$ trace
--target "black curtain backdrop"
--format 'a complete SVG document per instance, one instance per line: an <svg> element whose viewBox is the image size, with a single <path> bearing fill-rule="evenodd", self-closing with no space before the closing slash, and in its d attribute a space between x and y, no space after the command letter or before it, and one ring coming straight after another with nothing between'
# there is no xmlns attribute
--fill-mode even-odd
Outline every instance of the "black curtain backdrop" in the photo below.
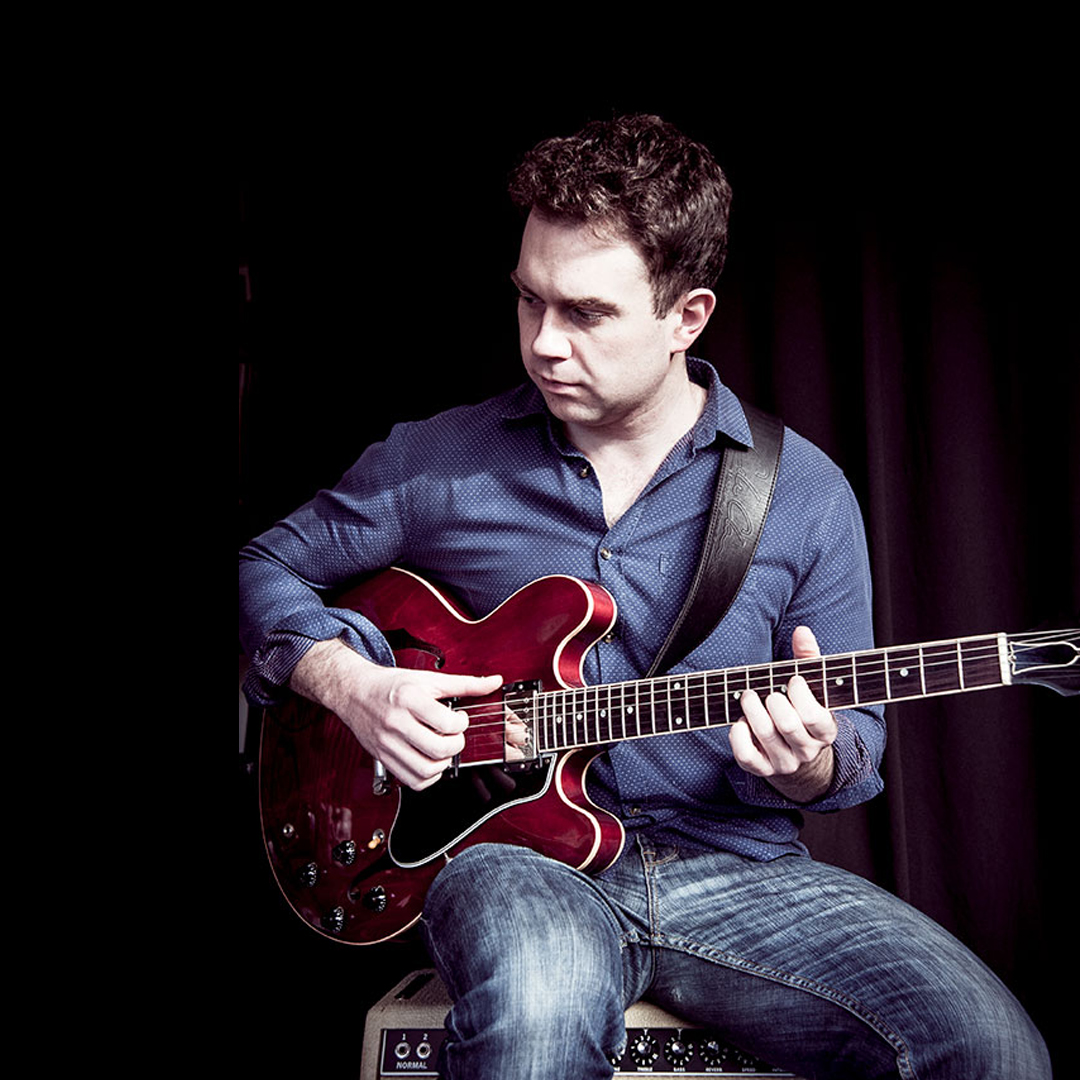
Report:
<svg viewBox="0 0 1080 1080"><path fill-rule="evenodd" d="M731 251L713 321L697 349L737 393L778 414L842 465L863 508L874 574L876 631L880 645L1075 623L1080 593L1076 216L1065 158L1065 108L1044 96L959 89L920 101L789 98L779 105L703 106L700 94L595 94L570 106L500 107L462 92L441 112L338 110L316 116L281 101L243 124L240 264L250 267L251 301L241 301L240 542L329 484L395 421L488 396L520 381L513 295L507 276L515 264L520 223L503 192L515 157L544 135L570 132L591 116L638 110L658 112L712 147L735 188ZM1061 1061L1069 1048L1055 972L1070 934L1067 878L1077 705L1040 688L1015 687L891 707L885 794L863 808L808 819L805 836L816 857L862 873L920 908L964 940L1021 998ZM299 1023L321 1023L327 995L356 1019L402 971L424 960L414 942L359 950L328 944L299 924L274 894L253 829L251 779L242 784L243 837L251 868L244 890L258 927L243 963L254 980L284 971L322 989L293 1003ZM360 1051L345 1043L324 1058L323 1075L354 1072ZM275 1056L296 1043L273 1024Z"/></svg>

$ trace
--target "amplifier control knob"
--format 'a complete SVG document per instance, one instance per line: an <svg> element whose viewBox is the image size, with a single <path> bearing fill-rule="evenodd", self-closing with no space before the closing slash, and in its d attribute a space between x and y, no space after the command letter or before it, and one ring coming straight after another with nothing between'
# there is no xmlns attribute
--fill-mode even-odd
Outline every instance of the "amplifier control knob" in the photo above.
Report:
<svg viewBox="0 0 1080 1080"><path fill-rule="evenodd" d="M313 861L307 863L298 870L296 874L296 882L300 888L312 888L317 884L318 878L318 865Z"/></svg>
<svg viewBox="0 0 1080 1080"><path fill-rule="evenodd" d="M707 1067L715 1067L721 1064L724 1056L724 1046L717 1038L709 1038L701 1044L700 1049L701 1058Z"/></svg>
<svg viewBox="0 0 1080 1080"><path fill-rule="evenodd" d="M630 1043L630 1055L635 1064L642 1066L650 1066L657 1059L659 1052L657 1041L654 1037L646 1033L642 1033Z"/></svg>
<svg viewBox="0 0 1080 1080"><path fill-rule="evenodd" d="M665 1055L667 1059L672 1065L681 1066L685 1064L693 1050L692 1044L677 1036L668 1042L665 1048Z"/></svg>

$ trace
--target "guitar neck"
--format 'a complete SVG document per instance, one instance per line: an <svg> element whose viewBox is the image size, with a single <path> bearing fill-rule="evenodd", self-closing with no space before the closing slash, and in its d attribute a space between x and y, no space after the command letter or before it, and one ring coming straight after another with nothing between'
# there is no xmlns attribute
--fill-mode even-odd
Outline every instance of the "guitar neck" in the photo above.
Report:
<svg viewBox="0 0 1080 1080"><path fill-rule="evenodd" d="M1003 633L805 659L791 660L541 693L530 703L538 748L541 753L596 746L683 730L698 730L731 725L741 717L740 697L747 689L763 697L772 692L786 693L789 679L802 675L819 701L829 709L851 708L998 687L1012 682L1009 653L1010 641Z"/></svg>

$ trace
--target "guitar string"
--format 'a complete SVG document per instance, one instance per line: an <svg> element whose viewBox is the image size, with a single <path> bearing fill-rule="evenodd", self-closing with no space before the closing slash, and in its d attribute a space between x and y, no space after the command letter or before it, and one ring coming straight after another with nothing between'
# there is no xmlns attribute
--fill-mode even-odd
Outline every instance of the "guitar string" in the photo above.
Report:
<svg viewBox="0 0 1080 1080"><path fill-rule="evenodd" d="M900 646L882 650L876 650L818 658L803 658L797 662L806 666L820 659L826 660L826 672L824 676L818 671L803 675L812 686L830 678L828 668L830 664L838 671L843 670L845 681L848 667L853 667L856 678L872 675L884 678L887 665L891 676L909 658L890 655L911 651L914 655L911 666L919 668L917 657L920 646ZM751 689L765 689L754 685L755 678L763 684L766 678L771 680L776 669L795 662L793 659L761 665L753 665L703 672L689 672L678 675L662 676L652 680L638 680L588 687L540 691L541 696L580 693L600 693L620 687L635 686L645 682L665 693L664 683L672 684L666 689L675 689L674 683L727 675L728 681L749 682ZM465 712L471 719L470 730L500 726L505 722L505 711L527 708L534 701L531 695L526 697L508 698L498 702L486 702L473 706L463 705L454 710ZM923 646L924 658L921 668L923 672L933 674L932 668L957 667L957 642ZM970 648L962 654L965 665L998 658L999 650L996 639L991 643L979 643L977 648ZM700 694L696 688L688 695L683 687L675 691L691 704L713 699L724 692L703 686ZM1014 644L1026 649L1044 646L1049 635L1032 632L1032 644L1012 639ZM1068 635L1078 635L1076 630L1052 632L1061 636L1061 641L1071 644ZM595 722L606 717L589 716L583 722ZM730 692L742 694L748 687L742 686ZM484 719L489 716L496 718L492 722L484 724ZM911 697L923 697L921 692ZM905 700L900 696L894 700ZM655 712L655 701L652 705Z"/></svg>

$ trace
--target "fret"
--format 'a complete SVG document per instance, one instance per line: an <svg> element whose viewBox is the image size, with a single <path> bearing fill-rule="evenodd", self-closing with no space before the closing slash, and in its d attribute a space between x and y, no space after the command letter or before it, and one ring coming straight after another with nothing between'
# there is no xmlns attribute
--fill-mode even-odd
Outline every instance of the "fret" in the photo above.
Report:
<svg viewBox="0 0 1080 1080"><path fill-rule="evenodd" d="M673 679L669 677L665 680L665 696L666 718L663 722L666 726L666 731L669 732L673 730L672 688Z"/></svg>
<svg viewBox="0 0 1080 1080"><path fill-rule="evenodd" d="M573 740L571 745L580 746L589 744L585 728L587 697L587 690L583 688L573 692Z"/></svg>
<svg viewBox="0 0 1080 1080"><path fill-rule="evenodd" d="M888 699L886 673L887 669L884 650L859 654L853 658L857 671L857 678L855 704L881 702Z"/></svg>
<svg viewBox="0 0 1080 1080"><path fill-rule="evenodd" d="M687 718L686 713L686 680L682 678L675 678L672 684L672 707L673 711L670 717L671 730L685 730Z"/></svg>
<svg viewBox="0 0 1080 1080"><path fill-rule="evenodd" d="M965 689L964 677L963 658L961 648L961 644L958 640L956 643L957 663L957 667L960 683L960 689Z"/></svg>
<svg viewBox="0 0 1080 1080"><path fill-rule="evenodd" d="M964 689L959 664L958 643L953 645L947 643L923 647L925 684L927 694L949 693Z"/></svg>
<svg viewBox="0 0 1080 1080"><path fill-rule="evenodd" d="M707 728L711 727L711 723L709 709L709 700L708 673L704 671L701 676L701 700L703 715L703 726Z"/></svg>
<svg viewBox="0 0 1080 1080"><path fill-rule="evenodd" d="M617 684L612 687L610 698L610 715L609 730L611 734L611 741L620 741L625 739L625 692L623 684Z"/></svg>
<svg viewBox="0 0 1080 1080"><path fill-rule="evenodd" d="M591 714L592 726L588 740L592 744L600 744L604 742L600 732L601 709L600 698L602 686L596 688L594 693Z"/></svg>
<svg viewBox="0 0 1080 1080"><path fill-rule="evenodd" d="M829 708L834 709L846 707L854 703L856 699L856 690L852 676L853 657L837 656L824 658L825 679L828 687Z"/></svg>
<svg viewBox="0 0 1080 1080"><path fill-rule="evenodd" d="M964 687L968 689L1001 685L1002 679L997 639L993 635L964 641L960 643Z"/></svg>
<svg viewBox="0 0 1080 1080"><path fill-rule="evenodd" d="M695 673L687 676L687 725L691 728L702 728L707 726L707 717L705 697L705 683L704 674Z"/></svg>
<svg viewBox="0 0 1080 1080"><path fill-rule="evenodd" d="M543 752L548 750L551 744L550 737L550 695L540 694L537 699L537 709L538 715L534 724L534 737L538 752Z"/></svg>
<svg viewBox="0 0 1080 1080"><path fill-rule="evenodd" d="M640 719L641 710L640 691L641 681L634 683L635 689L634 718L634 727L636 736L641 736L641 717Z"/></svg>
<svg viewBox="0 0 1080 1080"><path fill-rule="evenodd" d="M826 678L824 658L810 658L801 662L800 672L806 680L811 691L819 702L826 708L830 708L828 682ZM813 669L808 673L805 669L808 665Z"/></svg>
<svg viewBox="0 0 1080 1080"><path fill-rule="evenodd" d="M747 688L755 691L763 700L771 690L771 667L767 665L746 668L747 678Z"/></svg>
<svg viewBox="0 0 1080 1080"><path fill-rule="evenodd" d="M780 692L786 696L789 681L798 673L797 661L784 661L771 665L774 692Z"/></svg>
<svg viewBox="0 0 1080 1080"><path fill-rule="evenodd" d="M925 660L923 646L919 645L918 649L920 682L923 695L927 694L926 683Z"/></svg>
<svg viewBox="0 0 1080 1080"><path fill-rule="evenodd" d="M917 697L922 694L922 663L919 649L907 648L886 650L888 700L901 700L906 698Z"/></svg>
<svg viewBox="0 0 1080 1080"><path fill-rule="evenodd" d="M731 708L737 718L742 716L741 701L742 694L751 687L751 671L749 667L733 670L729 693L727 697Z"/></svg>

